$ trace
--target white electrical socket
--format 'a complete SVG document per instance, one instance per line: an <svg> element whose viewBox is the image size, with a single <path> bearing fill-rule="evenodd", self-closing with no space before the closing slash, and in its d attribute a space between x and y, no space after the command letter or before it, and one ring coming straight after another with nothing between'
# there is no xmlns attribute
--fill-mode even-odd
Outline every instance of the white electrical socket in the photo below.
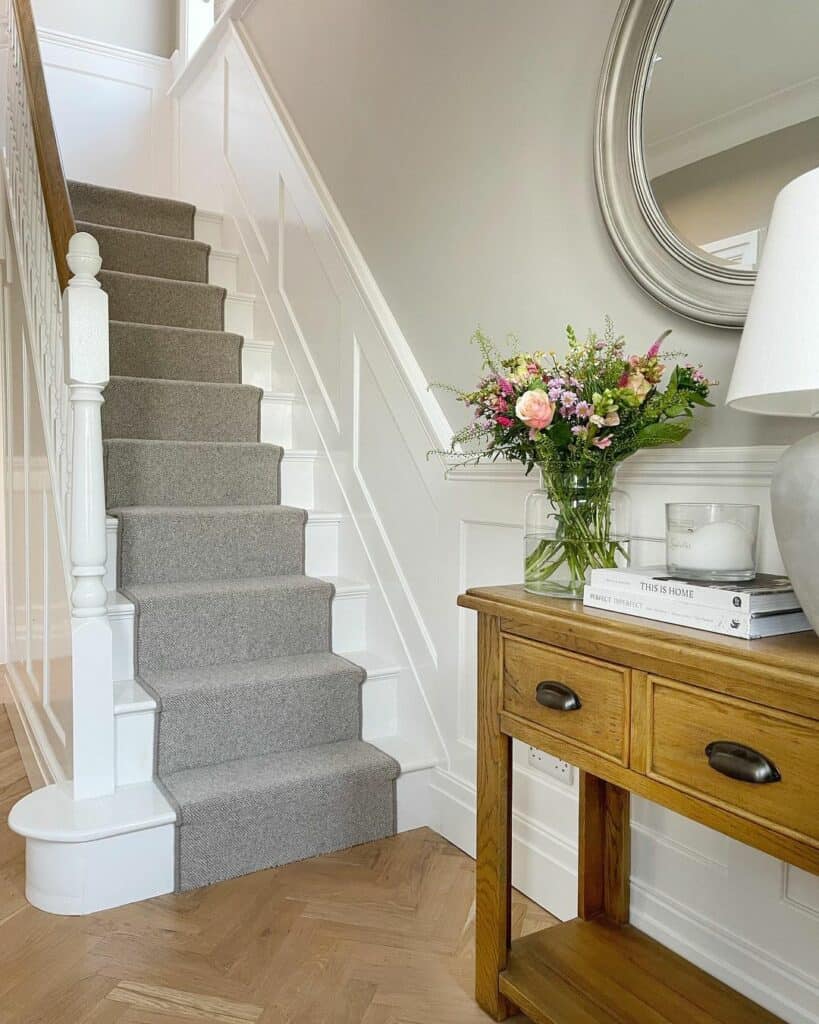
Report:
<svg viewBox="0 0 819 1024"><path fill-rule="evenodd" d="M573 768L568 762L558 759L541 751L537 747L528 746L528 766L536 771L550 776L569 786L573 784L574 773Z"/></svg>

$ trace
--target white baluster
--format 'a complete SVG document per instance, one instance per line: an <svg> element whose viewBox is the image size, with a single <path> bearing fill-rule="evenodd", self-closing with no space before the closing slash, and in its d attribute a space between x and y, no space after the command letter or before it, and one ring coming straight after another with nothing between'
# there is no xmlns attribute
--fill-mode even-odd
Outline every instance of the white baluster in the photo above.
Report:
<svg viewBox="0 0 819 1024"><path fill-rule="evenodd" d="M98 244L91 235L81 232L71 237L67 261L73 275L63 295L63 339L67 350L69 387L73 423L71 497L70 552L72 577L73 731L74 794L76 799L102 795L114 790L114 731L112 635L106 612L106 592L103 580L106 556L106 523L101 422L102 391L109 379L108 326L108 298L96 278L101 266Z"/></svg>

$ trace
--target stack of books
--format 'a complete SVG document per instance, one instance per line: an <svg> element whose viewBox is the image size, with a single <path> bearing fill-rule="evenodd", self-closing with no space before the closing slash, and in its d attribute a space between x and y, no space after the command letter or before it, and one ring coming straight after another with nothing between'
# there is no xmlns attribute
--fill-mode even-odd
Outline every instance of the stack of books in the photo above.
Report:
<svg viewBox="0 0 819 1024"><path fill-rule="evenodd" d="M747 639L752 639L809 630L810 626L801 609L787 577L759 574L750 582L712 583L670 577L665 566L592 570L590 583L585 587L584 602L586 606Z"/></svg>

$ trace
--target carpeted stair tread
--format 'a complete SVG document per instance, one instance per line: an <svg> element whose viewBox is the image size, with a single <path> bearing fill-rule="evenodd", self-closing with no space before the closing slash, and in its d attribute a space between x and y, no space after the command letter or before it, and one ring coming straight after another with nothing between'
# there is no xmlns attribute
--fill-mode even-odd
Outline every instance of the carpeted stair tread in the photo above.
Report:
<svg viewBox="0 0 819 1024"><path fill-rule="evenodd" d="M173 669L277 657L284 655L330 650L330 608L334 589L331 583L309 577L293 575L242 579L140 584L122 590L137 606L136 640L137 670L142 673L155 669Z"/></svg>
<svg viewBox="0 0 819 1024"><path fill-rule="evenodd" d="M162 782L180 817L177 889L185 890L250 872L383 838L394 831L394 781L400 769L393 759L361 740L350 740L189 769L163 776Z"/></svg>
<svg viewBox="0 0 819 1024"><path fill-rule="evenodd" d="M75 220L126 228L173 237L192 239L194 234L194 218L196 209L193 205L175 200L154 197L77 181L68 181L68 187Z"/></svg>
<svg viewBox="0 0 819 1024"><path fill-rule="evenodd" d="M110 375L177 380L229 383L241 383L241 353L243 341L241 336L233 333L118 321L110 321Z"/></svg>
<svg viewBox="0 0 819 1024"><path fill-rule="evenodd" d="M107 507L144 506L191 506L224 505L241 506L277 503L279 495L279 471L283 450L278 446L260 443L231 443L126 439L104 441Z"/></svg>
<svg viewBox="0 0 819 1024"><path fill-rule="evenodd" d="M205 283L168 280L164 278L102 269L97 276L109 299L109 315L112 320L219 331L224 330L224 304L227 293L222 287Z"/></svg>
<svg viewBox="0 0 819 1024"><path fill-rule="evenodd" d="M79 221L75 224L78 231L84 231L92 235L98 242L104 269L170 279L174 280L207 283L210 245L188 238L178 238L122 227Z"/></svg>
<svg viewBox="0 0 819 1024"><path fill-rule="evenodd" d="M153 582L184 582L202 580L304 574L304 530L307 515L304 510L271 504L262 506L134 507L108 510L119 519L119 581L122 586Z"/></svg>
<svg viewBox="0 0 819 1024"><path fill-rule="evenodd" d="M112 377L104 392L105 401L102 410L102 429L104 438L138 438L150 440L178 440L240 442L257 441L259 437L261 389L250 385L204 382L172 381L149 378Z"/></svg>
<svg viewBox="0 0 819 1024"><path fill-rule="evenodd" d="M363 669L327 651L199 668L187 667L171 671L142 673L141 681L156 696L160 709L157 752L158 773L162 776L182 769L355 738L360 736L360 687L366 675Z"/></svg>

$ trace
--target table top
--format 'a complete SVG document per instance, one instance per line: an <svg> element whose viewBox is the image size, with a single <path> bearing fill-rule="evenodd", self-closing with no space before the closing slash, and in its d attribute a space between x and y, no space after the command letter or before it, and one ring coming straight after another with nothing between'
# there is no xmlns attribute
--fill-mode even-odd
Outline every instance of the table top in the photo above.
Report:
<svg viewBox="0 0 819 1024"><path fill-rule="evenodd" d="M605 657L642 670L669 673L670 666L715 682L712 688L819 719L819 637L812 631L755 640L747 640L586 607L579 601L537 596L526 592L522 585L471 588L457 600L460 606L530 626L536 638L588 654L602 653Z"/></svg>

